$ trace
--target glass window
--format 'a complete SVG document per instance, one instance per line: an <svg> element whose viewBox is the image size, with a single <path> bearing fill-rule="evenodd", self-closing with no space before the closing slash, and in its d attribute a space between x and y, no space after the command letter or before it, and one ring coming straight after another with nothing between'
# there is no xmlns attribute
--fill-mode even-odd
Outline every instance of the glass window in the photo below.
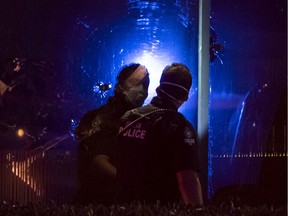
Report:
<svg viewBox="0 0 288 216"><path fill-rule="evenodd" d="M254 1L250 2L217 0L211 2L211 25L215 31L210 37L217 39L224 48L218 54L216 58L210 65L210 79L209 136L209 196L215 196L215 201L223 195L227 197L237 191L238 195L242 193L240 198L259 203L263 199L267 202L285 202L287 188L286 184L287 176L287 90L287 1Z"/></svg>

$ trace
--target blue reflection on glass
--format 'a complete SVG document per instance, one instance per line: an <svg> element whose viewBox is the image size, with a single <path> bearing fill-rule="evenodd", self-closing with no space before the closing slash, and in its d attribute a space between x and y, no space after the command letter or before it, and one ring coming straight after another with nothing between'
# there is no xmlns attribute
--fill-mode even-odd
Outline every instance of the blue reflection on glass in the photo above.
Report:
<svg viewBox="0 0 288 216"><path fill-rule="evenodd" d="M113 92L109 90L102 95L102 99L96 98L95 94L91 93L94 84L99 82L110 83L114 86L116 82L116 77L119 70L123 65L133 62L144 64L147 68L150 74L149 96L145 103L149 102L155 94L155 90L159 83L160 76L165 66L174 62L181 62L187 65L191 70L194 78L193 83L193 87L197 87L197 33L198 29L195 17L198 17L198 3L195 1L183 5L182 1L164 0L144 1L138 0L128 0L128 14L114 22L92 27L86 18L84 24L78 20L77 25L90 26L89 31L85 38L85 46L81 61L81 75L83 83L81 91L98 102L98 106L104 103ZM192 94L190 99L186 105L182 107L180 111L192 122L196 123L196 110L191 112L191 106L196 107L196 96L191 89ZM193 13L193 19L190 18ZM96 19L97 15L93 18Z"/></svg>

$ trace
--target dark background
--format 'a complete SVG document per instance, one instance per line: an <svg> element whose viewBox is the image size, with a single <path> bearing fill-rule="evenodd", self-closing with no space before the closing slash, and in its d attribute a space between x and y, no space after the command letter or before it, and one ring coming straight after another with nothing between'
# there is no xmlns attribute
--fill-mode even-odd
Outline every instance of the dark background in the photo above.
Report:
<svg viewBox="0 0 288 216"><path fill-rule="evenodd" d="M235 135L231 131L237 123L233 122L233 114L238 121L237 111L246 94L255 90L255 86L263 84L268 81L269 87L263 98L254 92L254 97L250 99L249 118L244 121L242 129L245 139L252 143L264 134L268 136L271 132L264 124L259 127L255 133L249 127L255 119L263 119L263 114L270 116L275 116L274 110L281 110L280 115L276 115L281 125L280 130L286 125L287 131L287 112L283 111L283 107L287 106L287 0L255 0L251 1L235 0L211 0L211 25L214 29L220 44L224 47L219 56L210 66L211 103L210 111L209 140L213 155L230 153L232 135ZM95 35L92 31L114 22L127 15L128 3L124 0L85 0L81 1L55 0L6 0L0 2L0 74L4 73L7 62L16 57L21 57L45 62L45 68L37 72L39 76L36 82L43 91L39 96L46 105L48 116L45 121L38 123L41 130L44 126L49 125L50 130L48 139L58 135L64 135L70 128L70 119L80 117L87 110L98 105L93 98L83 98L83 86L79 87L79 74L82 73L80 60L84 54L90 53L86 50L92 39L88 37ZM227 179L231 174L227 166L227 161L217 163L215 159L213 170L214 190L218 189L218 185L224 185L233 178ZM283 174L275 173L277 163L270 165L269 175L274 176L271 181L276 183L275 178L283 178ZM245 136L248 130L252 131L250 137ZM239 168L249 174L240 163ZM5 140L1 135L0 140L2 146ZM277 108L279 100L283 100L282 105ZM81 84L85 85L86 81L82 79ZM287 147L280 146L287 152ZM237 173L233 173L236 180ZM274 102L276 107L271 107ZM278 137L283 138L283 133ZM266 139L262 142L266 144Z"/></svg>

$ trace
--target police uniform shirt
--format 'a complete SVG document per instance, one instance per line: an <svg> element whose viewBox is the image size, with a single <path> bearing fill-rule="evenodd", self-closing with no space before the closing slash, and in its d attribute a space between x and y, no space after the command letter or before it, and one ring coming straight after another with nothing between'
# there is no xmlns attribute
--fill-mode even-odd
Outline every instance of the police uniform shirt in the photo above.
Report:
<svg viewBox="0 0 288 216"><path fill-rule="evenodd" d="M79 183L79 188L77 192L77 201L79 202L88 203L93 201L102 202L109 202L115 186L115 180L98 170L92 161L94 156L101 154L109 155L111 164L115 164L113 160L115 153L114 144L117 136L120 117L127 111L127 103L125 103L124 98L110 98L108 103L94 110L90 111L84 115L75 131L75 135L79 142L77 154L77 164Z"/></svg>
<svg viewBox="0 0 288 216"><path fill-rule="evenodd" d="M161 100L154 98L150 104L142 108L129 111L122 117L118 137L118 159L117 176L124 189L121 199L128 200L138 199L142 200L151 201L159 200L166 201L177 201L180 197L176 176L176 172L186 170L199 170L199 165L198 146L196 138L196 134L191 124L187 121L183 115L172 109L161 108Z"/></svg>
<svg viewBox="0 0 288 216"><path fill-rule="evenodd" d="M94 110L88 112L82 117L80 122L74 133L79 142L80 147L84 149L89 152L92 156L99 154L105 154L110 156L114 155L114 144L118 132L119 120L122 115L128 110L127 106L129 106L126 101L124 97L111 97L108 102L108 103Z"/></svg>
<svg viewBox="0 0 288 216"><path fill-rule="evenodd" d="M118 127L118 118L113 117L115 115L109 108L105 106L98 109L89 112L83 117L81 121L81 126L77 129L82 131L81 135L79 136L81 140L80 142L80 146L86 149L92 155L102 154L111 155L112 144L114 141L117 134Z"/></svg>

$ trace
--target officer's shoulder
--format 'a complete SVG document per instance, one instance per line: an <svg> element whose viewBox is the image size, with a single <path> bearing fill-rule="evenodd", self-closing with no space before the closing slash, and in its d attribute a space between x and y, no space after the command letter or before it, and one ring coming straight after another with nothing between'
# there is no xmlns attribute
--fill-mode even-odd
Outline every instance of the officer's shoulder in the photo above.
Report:
<svg viewBox="0 0 288 216"><path fill-rule="evenodd" d="M147 105L146 105L142 107L138 107L131 110L128 110L122 117L122 118L126 118L133 115L134 116L140 116L145 115L150 112L152 111L152 107L149 105L151 104Z"/></svg>
<svg viewBox="0 0 288 216"><path fill-rule="evenodd" d="M95 122L95 121L99 123L105 122L105 118L106 120L107 116L109 116L102 107L98 107L98 108L91 110L85 113L83 116L80 120L79 125L89 125L89 126Z"/></svg>
<svg viewBox="0 0 288 216"><path fill-rule="evenodd" d="M164 117L167 120L172 122L172 123L184 125L191 126L192 128L192 125L182 113L175 111L167 111L169 112L165 112Z"/></svg>
<svg viewBox="0 0 288 216"><path fill-rule="evenodd" d="M92 119L97 115L98 115L99 111L99 108L95 108L97 109L90 110L85 113L84 114L81 119L81 120L85 120Z"/></svg>
<svg viewBox="0 0 288 216"><path fill-rule="evenodd" d="M187 121L184 115L181 113L177 111L171 110L163 110L163 115L167 118L168 118L180 121Z"/></svg>

